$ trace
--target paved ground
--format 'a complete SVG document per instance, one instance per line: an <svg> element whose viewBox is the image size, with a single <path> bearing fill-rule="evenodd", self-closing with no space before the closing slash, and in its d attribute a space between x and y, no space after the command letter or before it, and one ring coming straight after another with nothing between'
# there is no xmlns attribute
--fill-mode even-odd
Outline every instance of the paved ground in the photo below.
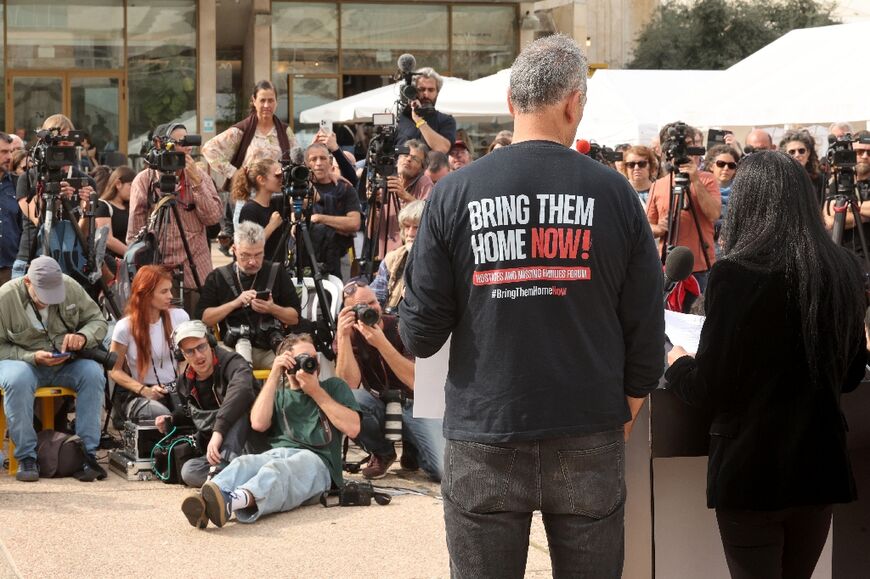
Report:
<svg viewBox="0 0 870 579"><path fill-rule="evenodd" d="M445 577L449 575L439 488L420 475L395 468L378 485L411 488L428 494L396 496L388 507L324 508L318 505L269 516L250 526L233 522L221 529L210 527L203 532L190 527L178 507L190 490L153 481L128 482L112 472L105 481L84 484L72 479L43 479L36 483L19 483L4 473L0 475L0 578L127 577L329 577ZM537 517L533 525L527 577L551 576L543 527Z"/></svg>

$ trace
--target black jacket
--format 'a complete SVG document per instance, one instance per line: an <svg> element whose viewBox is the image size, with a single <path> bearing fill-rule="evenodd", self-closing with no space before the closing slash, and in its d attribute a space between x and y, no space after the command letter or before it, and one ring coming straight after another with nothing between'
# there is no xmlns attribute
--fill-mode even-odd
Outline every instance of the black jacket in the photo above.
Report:
<svg viewBox="0 0 870 579"><path fill-rule="evenodd" d="M258 383L254 380L251 367L242 356L221 346L214 348L218 364L215 369L213 391L204 393L192 392L196 376L190 368L178 379L178 390L184 401L189 405L194 405L204 410L218 409L214 431L225 435L237 420L249 412L259 391Z"/></svg>
<svg viewBox="0 0 870 579"><path fill-rule="evenodd" d="M712 268L705 297L706 317L696 358L680 357L665 374L675 394L691 405L707 407L713 411L708 467L708 507L773 511L793 506L850 502L857 496L846 446L846 424L840 408L840 394L855 389L863 376L867 357L864 333L852 337L849 368L830 368L817 388L808 383L809 370L802 338L800 311L783 274L753 271L725 259ZM819 328L819 340L827 340L838 329L823 321Z"/></svg>

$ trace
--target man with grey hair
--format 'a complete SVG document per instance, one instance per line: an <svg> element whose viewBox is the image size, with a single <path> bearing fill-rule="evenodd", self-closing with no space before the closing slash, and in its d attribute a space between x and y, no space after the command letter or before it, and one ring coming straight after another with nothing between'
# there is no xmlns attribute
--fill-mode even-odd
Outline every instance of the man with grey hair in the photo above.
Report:
<svg viewBox="0 0 870 579"><path fill-rule="evenodd" d="M851 125L847 122L835 122L830 125L829 130L829 135L833 135L837 139L841 138L847 134L854 134L854 131Z"/></svg>
<svg viewBox="0 0 870 579"><path fill-rule="evenodd" d="M514 118L514 144L443 178L430 196L405 269L405 298L399 306L401 339L412 353L423 358L437 353L452 333L445 399L444 432L447 442L442 490L451 572L454 577L523 577L532 512L541 510L548 535L553 576L620 577L623 567L624 441L645 397L657 386L663 364L662 268L644 212L628 182L610 169L571 149L586 100L587 61L577 43L562 34L537 40L524 49L512 66L508 104Z"/></svg>
<svg viewBox="0 0 870 579"><path fill-rule="evenodd" d="M244 220L235 228L233 250L236 258L235 262L218 268L211 272L203 285L202 294L192 317L201 320L209 327L218 324L225 346L235 350L257 369L271 369L276 349L285 336L287 328L299 323L300 301L287 272L280 264L265 260L265 231L259 224Z"/></svg>
<svg viewBox="0 0 870 579"><path fill-rule="evenodd" d="M443 85L443 78L429 66L418 70L415 74L415 85L417 89L417 99L411 100L408 105L399 116L396 142L399 146L411 139L416 139L424 141L430 149L447 153L456 137L456 122L453 116L439 112L434 108L440 91Z"/></svg>

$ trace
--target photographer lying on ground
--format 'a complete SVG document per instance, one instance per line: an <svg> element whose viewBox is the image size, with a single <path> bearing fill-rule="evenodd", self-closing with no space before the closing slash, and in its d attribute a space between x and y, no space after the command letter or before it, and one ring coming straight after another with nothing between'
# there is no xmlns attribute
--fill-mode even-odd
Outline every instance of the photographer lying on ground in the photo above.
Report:
<svg viewBox="0 0 870 579"><path fill-rule="evenodd" d="M394 400L401 403L401 438L404 442L401 466L408 470L416 470L419 464L431 479L437 482L442 478L445 443L441 419L413 418L413 391L415 372L415 362L404 346L399 336L397 317L388 315L381 316L381 307L372 288L359 281L352 281L345 285L343 292L344 307L338 317L336 375L347 382L362 410L362 431L355 441L371 454L368 466L360 472L368 479L382 478L396 458L394 440L385 437L386 400Z"/></svg>
<svg viewBox="0 0 870 579"><path fill-rule="evenodd" d="M265 260L265 231L259 224L244 221L234 231L234 250L237 262L216 268L205 280L201 297L192 317L200 319L209 327L219 323L224 344L240 354L257 369L271 368L275 355L275 350L285 337L285 326L295 326L299 321L300 302L288 273L279 263L273 263Z"/></svg>
<svg viewBox="0 0 870 579"><path fill-rule="evenodd" d="M50 257L44 256L32 260L25 277L10 281L0 288L0 346L0 383L9 436L15 445L15 457L19 462L16 480L31 482L39 480L37 463L37 437L33 424L34 393L38 387L61 386L76 390L76 433L82 440L87 454L80 472L73 475L80 480L89 481L106 478L106 472L97 462L95 455L100 439L100 420L105 382L103 368L94 360L86 359L87 349L96 348L107 332L107 324L96 304L78 283L63 274L57 262Z"/></svg>
<svg viewBox="0 0 870 579"><path fill-rule="evenodd" d="M359 408L346 383L335 377L320 382L317 355L310 335L290 335L281 345L270 374L251 411L251 425L256 431L269 433L272 449L262 454L241 456L232 461L225 469L203 485L202 494L188 497L182 502L182 511L192 526L205 529L209 520L220 528L235 514L239 522L252 523L265 514L289 511L329 490L332 485L340 488L343 484L341 454L342 433L352 438L358 435L360 426Z"/></svg>
<svg viewBox="0 0 870 579"><path fill-rule="evenodd" d="M175 349L182 354L188 365L186 371L178 378L178 394L181 407L171 414L157 417L155 424L161 432L166 433L173 427L191 427L195 428L198 447L205 450L205 455L186 461L181 470L181 477L185 484L192 487L200 487L206 480L211 468L216 466L216 472L241 455L250 431L249 411L256 397L253 374L249 364L237 353L218 346L205 325L199 319L182 322L175 330L172 337Z"/></svg>

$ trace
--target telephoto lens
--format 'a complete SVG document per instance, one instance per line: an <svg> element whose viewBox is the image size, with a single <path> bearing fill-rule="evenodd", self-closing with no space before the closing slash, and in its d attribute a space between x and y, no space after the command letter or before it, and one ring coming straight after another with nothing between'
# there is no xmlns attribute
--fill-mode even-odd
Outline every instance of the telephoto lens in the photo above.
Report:
<svg viewBox="0 0 870 579"><path fill-rule="evenodd" d="M386 439L394 442L398 442L402 440L402 398L401 391L397 390L385 390L381 396L381 398L385 404L385 423L384 431Z"/></svg>
<svg viewBox="0 0 870 579"><path fill-rule="evenodd" d="M318 369L318 363L317 358L306 354L299 354L294 359L296 364L296 368L313 375Z"/></svg>

